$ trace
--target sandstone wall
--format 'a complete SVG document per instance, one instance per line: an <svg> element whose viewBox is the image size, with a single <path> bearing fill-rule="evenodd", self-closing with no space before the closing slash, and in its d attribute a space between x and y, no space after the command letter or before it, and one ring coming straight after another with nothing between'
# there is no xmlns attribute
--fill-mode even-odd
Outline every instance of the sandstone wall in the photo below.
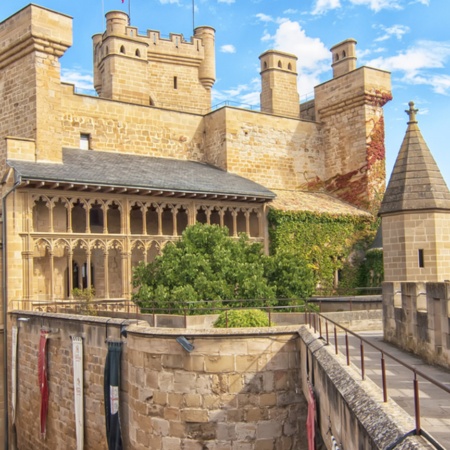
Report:
<svg viewBox="0 0 450 450"><path fill-rule="evenodd" d="M62 100L62 116L63 146L79 148L80 138L80 133L91 134L91 147L96 150L106 150L123 153L182 159L203 160L203 125L201 116L108 100L73 94L73 86L64 84L64 94Z"/></svg>
<svg viewBox="0 0 450 450"><path fill-rule="evenodd" d="M0 136L18 136L24 138L36 139L39 159L52 161L56 155L49 150L60 147L61 132L58 117L61 99L60 70L59 58L72 42L72 23L71 18L31 4L0 24L0 41L2 45L0 52L0 97L2 101L2 116L0 122ZM5 140L0 141L0 155L5 158Z"/></svg>
<svg viewBox="0 0 450 450"><path fill-rule="evenodd" d="M383 254L385 281L391 282L398 281L431 281L441 282L450 278L450 214L443 212L434 212L418 211L405 214L397 214L384 216L382 221L383 231ZM419 263L419 249L423 250L423 268Z"/></svg>
<svg viewBox="0 0 450 450"><path fill-rule="evenodd" d="M317 86L315 92L316 120L323 124L323 131L325 158L325 177L322 181L327 189L343 199L357 205L365 207L384 192L385 184L385 161L383 105L392 98L390 90L390 73L366 67L362 67Z"/></svg>
<svg viewBox="0 0 450 450"><path fill-rule="evenodd" d="M306 408L298 375L300 362L296 327L250 330L184 330L186 336L195 347L191 353L186 352L175 340L181 330L156 329L141 324L128 326L128 338L123 338L122 379L120 396L122 427L125 448L132 449L216 450L228 448L257 449L307 449L305 433ZM128 323L120 319L72 316L57 314L29 313L23 314L11 313L10 325L17 324L17 317L30 317L28 322L20 321L18 364L18 401L16 427L18 448L48 449L63 448L75 448L75 441L71 336L82 336L84 345L85 448L106 449L103 403L103 371L107 351L106 336L119 338L120 326ZM39 433L39 392L37 368L39 333L43 326L53 331L48 344L49 404L46 441L41 439Z"/></svg>
<svg viewBox="0 0 450 450"><path fill-rule="evenodd" d="M227 170L262 184L270 189L296 189L306 181L318 177L323 178L324 154L321 147L322 141L319 131L319 126L315 123L268 115L257 112L232 108L226 108L209 114L206 119L207 126L206 131L212 150L208 155L208 162L216 161L223 164L224 159L220 152L226 149L226 166ZM210 130L214 130L214 135L208 136ZM224 120L224 125L219 124Z"/></svg>
<svg viewBox="0 0 450 450"><path fill-rule="evenodd" d="M432 364L439 364L448 368L450 363L450 283L397 283L384 282L383 287L383 319L384 339L402 348L417 354Z"/></svg>

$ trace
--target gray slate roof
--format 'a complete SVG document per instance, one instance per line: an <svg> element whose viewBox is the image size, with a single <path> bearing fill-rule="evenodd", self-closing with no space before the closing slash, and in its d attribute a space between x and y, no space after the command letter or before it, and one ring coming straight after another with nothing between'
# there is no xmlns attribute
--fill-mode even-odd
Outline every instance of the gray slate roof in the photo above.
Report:
<svg viewBox="0 0 450 450"><path fill-rule="evenodd" d="M22 180L32 180L77 183L98 186L116 186L143 189L153 189L189 193L248 196L269 199L275 198L275 194L261 185L245 178L232 174L210 165L198 162L98 151L63 148L63 164L9 160L8 164L21 176Z"/></svg>
<svg viewBox="0 0 450 450"><path fill-rule="evenodd" d="M379 211L379 215L396 212L431 209L450 210L450 193L438 167L426 143L421 134L415 115L414 105L411 101L410 105L411 109L407 112L411 118L399 153Z"/></svg>

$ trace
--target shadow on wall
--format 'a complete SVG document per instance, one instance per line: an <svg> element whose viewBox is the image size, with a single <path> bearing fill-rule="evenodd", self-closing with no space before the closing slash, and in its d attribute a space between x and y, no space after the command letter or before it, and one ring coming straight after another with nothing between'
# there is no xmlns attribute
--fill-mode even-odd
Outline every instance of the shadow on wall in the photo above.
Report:
<svg viewBox="0 0 450 450"><path fill-rule="evenodd" d="M119 319L73 316L57 314L27 313L28 322L20 324L17 363L17 398L16 421L18 448L76 448L72 351L71 336L82 336L84 349L84 408L85 426L84 435L86 448L106 449L103 389L103 374L107 350L106 337L120 339L120 331L124 324L129 324L122 355L122 375L120 397L122 432L125 448L141 449L184 448L213 448L218 445L243 445L252 450L264 445L270 448L307 449L305 425L307 406L303 396L299 372L300 360L298 342L297 326L246 330L188 330L183 330L184 335L195 348L189 354L177 341L179 330L150 328L146 322L132 325ZM39 432L40 393L37 378L39 334L42 326L59 331L48 343L49 404L46 439L41 439ZM10 325L17 324L18 314L11 313Z"/></svg>

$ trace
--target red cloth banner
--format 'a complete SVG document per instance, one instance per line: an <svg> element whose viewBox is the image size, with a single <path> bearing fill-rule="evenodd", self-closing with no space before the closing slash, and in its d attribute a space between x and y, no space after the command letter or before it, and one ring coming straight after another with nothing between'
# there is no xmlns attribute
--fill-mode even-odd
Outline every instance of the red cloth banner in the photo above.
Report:
<svg viewBox="0 0 450 450"><path fill-rule="evenodd" d="M48 389L47 368L47 342L49 335L49 331L41 330L38 359L38 371L39 385L41 397L40 418L40 426L41 436L45 439L46 430L46 426L48 407L48 399L49 393Z"/></svg>
<svg viewBox="0 0 450 450"><path fill-rule="evenodd" d="M316 406L316 402L314 393L311 385L308 381L308 388L309 392L308 405L307 428L308 450L316 450L315 437L315 426Z"/></svg>

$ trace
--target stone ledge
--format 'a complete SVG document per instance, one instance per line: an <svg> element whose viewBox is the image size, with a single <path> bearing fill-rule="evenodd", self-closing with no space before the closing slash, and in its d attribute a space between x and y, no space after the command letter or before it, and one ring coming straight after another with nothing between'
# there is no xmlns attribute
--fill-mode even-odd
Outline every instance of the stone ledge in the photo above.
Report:
<svg viewBox="0 0 450 450"><path fill-rule="evenodd" d="M414 421L391 398L386 405L375 399L383 397L379 388L371 381L367 379L363 381L357 380L354 369L344 366L332 352L333 348L327 345L303 325L299 331L300 338L308 348L313 356L313 362L314 378L318 381L314 387L317 392L317 407L320 411L320 416L326 422L319 425L323 431L329 429L329 416L334 417L334 422L341 422L342 428L336 431L344 448L362 448L385 449L399 440L414 428ZM413 436L406 439L394 449L430 449L435 448L418 436ZM324 409L328 401L328 414ZM339 414L344 409L345 415ZM349 426L348 430L344 429L345 425ZM334 407L336 411L329 411Z"/></svg>

